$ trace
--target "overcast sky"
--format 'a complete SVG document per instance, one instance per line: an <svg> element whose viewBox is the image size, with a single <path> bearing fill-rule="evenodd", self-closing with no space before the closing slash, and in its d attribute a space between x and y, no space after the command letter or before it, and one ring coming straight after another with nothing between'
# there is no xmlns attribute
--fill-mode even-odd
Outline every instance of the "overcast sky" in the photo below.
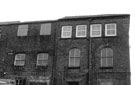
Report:
<svg viewBox="0 0 135 85"><path fill-rule="evenodd" d="M132 82L131 80L132 85L135 85L135 46L135 2L132 2L135 0L0 0L0 22L11 21L32 21L39 20L53 20L66 16L86 15L90 15L109 14L131 14L130 27L130 50L131 68L131 72Z"/></svg>

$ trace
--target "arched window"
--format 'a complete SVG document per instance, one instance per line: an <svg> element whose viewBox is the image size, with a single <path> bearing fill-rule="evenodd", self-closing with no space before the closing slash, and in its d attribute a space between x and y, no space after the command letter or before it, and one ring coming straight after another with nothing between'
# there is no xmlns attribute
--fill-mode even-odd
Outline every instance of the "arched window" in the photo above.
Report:
<svg viewBox="0 0 135 85"><path fill-rule="evenodd" d="M69 67L80 67L80 50L76 48L72 49L69 51Z"/></svg>
<svg viewBox="0 0 135 85"><path fill-rule="evenodd" d="M112 67L113 65L113 50L110 48L103 48L101 51L101 67Z"/></svg>

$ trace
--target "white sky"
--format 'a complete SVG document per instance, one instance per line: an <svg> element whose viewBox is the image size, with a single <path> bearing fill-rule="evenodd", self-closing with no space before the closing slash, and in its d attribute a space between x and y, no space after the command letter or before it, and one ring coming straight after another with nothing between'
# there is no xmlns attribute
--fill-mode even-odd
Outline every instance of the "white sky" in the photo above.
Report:
<svg viewBox="0 0 135 85"><path fill-rule="evenodd" d="M125 14L123 13L131 14L130 30L130 50L131 68L131 75L132 79L131 81L131 85L135 85L135 61L134 63L135 57L135 28L134 30L135 24L135 2L132 1L134 0L0 0L0 22L11 21L23 21L48 20L53 20L66 16L86 15L90 15L105 14Z"/></svg>

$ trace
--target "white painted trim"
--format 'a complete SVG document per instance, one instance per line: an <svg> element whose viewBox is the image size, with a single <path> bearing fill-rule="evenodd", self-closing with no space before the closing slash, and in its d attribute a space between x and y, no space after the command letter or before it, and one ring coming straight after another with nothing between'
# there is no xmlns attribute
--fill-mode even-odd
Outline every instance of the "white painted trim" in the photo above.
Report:
<svg viewBox="0 0 135 85"><path fill-rule="evenodd" d="M62 26L61 34L61 38L71 38L72 36L72 26ZM66 31L70 33L70 35L68 36L64 36L64 27L69 27L70 31Z"/></svg>
<svg viewBox="0 0 135 85"><path fill-rule="evenodd" d="M117 34L116 23L112 23L108 24L105 24L105 36L116 36ZM110 25L115 25L114 31L115 29L115 34L107 34L107 29L108 31L107 26Z"/></svg>
<svg viewBox="0 0 135 85"><path fill-rule="evenodd" d="M102 25L100 24L91 24L90 27L90 37L101 37L102 35ZM100 30L96 30L101 32L100 33L99 35L92 35L93 29L92 31L92 26L94 26L95 25L100 25Z"/></svg>
<svg viewBox="0 0 135 85"><path fill-rule="evenodd" d="M86 37L87 35L87 25L77 25L76 28L76 37ZM85 35L80 35L82 36L78 35L79 30L78 29L79 26L85 26L85 30L83 31L85 31Z"/></svg>

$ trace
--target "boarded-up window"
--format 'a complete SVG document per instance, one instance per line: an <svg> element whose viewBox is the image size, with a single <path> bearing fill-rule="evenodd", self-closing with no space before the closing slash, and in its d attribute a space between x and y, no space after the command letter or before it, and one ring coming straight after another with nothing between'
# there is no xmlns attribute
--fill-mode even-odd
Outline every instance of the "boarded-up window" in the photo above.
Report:
<svg viewBox="0 0 135 85"><path fill-rule="evenodd" d="M72 34L72 26L62 26L62 30L61 37L64 38L71 38Z"/></svg>
<svg viewBox="0 0 135 85"><path fill-rule="evenodd" d="M17 36L27 36L28 29L28 25L19 25L18 28Z"/></svg>
<svg viewBox="0 0 135 85"><path fill-rule="evenodd" d="M25 62L25 58L26 54L16 54L15 57L14 65L17 66L24 66Z"/></svg>
<svg viewBox="0 0 135 85"><path fill-rule="evenodd" d="M41 24L40 35L50 35L51 33L51 23L44 23L46 24Z"/></svg>
<svg viewBox="0 0 135 85"><path fill-rule="evenodd" d="M90 25L90 36L93 37L101 37L102 29L101 24L92 24L94 25Z"/></svg>
<svg viewBox="0 0 135 85"><path fill-rule="evenodd" d="M101 51L101 67L112 67L113 65L113 50L110 48L103 48Z"/></svg>
<svg viewBox="0 0 135 85"><path fill-rule="evenodd" d="M76 28L76 37L86 37L87 31L87 25L77 25Z"/></svg>
<svg viewBox="0 0 135 85"><path fill-rule="evenodd" d="M80 50L75 48L73 50L72 48L69 52L69 67L79 67L80 65Z"/></svg>
<svg viewBox="0 0 135 85"><path fill-rule="evenodd" d="M105 36L116 36L117 29L116 28L116 24L105 24Z"/></svg>
<svg viewBox="0 0 135 85"><path fill-rule="evenodd" d="M37 65L43 66L47 66L48 64L48 53L40 53L39 55L38 53L37 60Z"/></svg>

